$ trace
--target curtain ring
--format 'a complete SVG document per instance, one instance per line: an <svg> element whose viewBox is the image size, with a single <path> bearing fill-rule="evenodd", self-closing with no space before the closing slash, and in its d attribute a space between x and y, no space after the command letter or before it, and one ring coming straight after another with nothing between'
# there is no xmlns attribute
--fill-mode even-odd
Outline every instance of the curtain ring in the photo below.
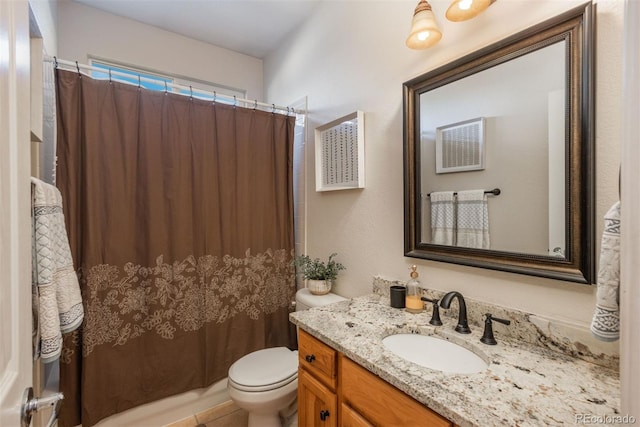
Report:
<svg viewBox="0 0 640 427"><path fill-rule="evenodd" d="M237 105L237 98L235 94L234 96L234 107L238 106Z"/></svg>
<svg viewBox="0 0 640 427"><path fill-rule="evenodd" d="M272 104L272 114L275 113L276 107L275 109L275 104Z"/></svg>
<svg viewBox="0 0 640 427"><path fill-rule="evenodd" d="M189 88L190 86L190 98L193 99L193 94L192 87L190 84Z"/></svg>
<svg viewBox="0 0 640 427"><path fill-rule="evenodd" d="M254 99L254 106L253 110L255 111L257 108L257 99Z"/></svg>
<svg viewBox="0 0 640 427"><path fill-rule="evenodd" d="M139 73L138 76L138 88L141 88L141 77Z"/></svg>
<svg viewBox="0 0 640 427"><path fill-rule="evenodd" d="M80 74L81 74L80 69L78 62L79 61L75 61L76 67L77 69L77 73Z"/></svg>
<svg viewBox="0 0 640 427"><path fill-rule="evenodd" d="M215 103L217 98L217 94L215 90L213 93L213 103Z"/></svg>
<svg viewBox="0 0 640 427"><path fill-rule="evenodd" d="M57 70L58 66L58 61L56 56L53 57L54 61L54 66Z"/></svg>
<svg viewBox="0 0 640 427"><path fill-rule="evenodd" d="M166 80L164 81L165 87L165 94L169 93L168 92L167 80L166 82Z"/></svg>
<svg viewBox="0 0 640 427"><path fill-rule="evenodd" d="M112 83L112 71L109 67L109 82Z"/></svg>

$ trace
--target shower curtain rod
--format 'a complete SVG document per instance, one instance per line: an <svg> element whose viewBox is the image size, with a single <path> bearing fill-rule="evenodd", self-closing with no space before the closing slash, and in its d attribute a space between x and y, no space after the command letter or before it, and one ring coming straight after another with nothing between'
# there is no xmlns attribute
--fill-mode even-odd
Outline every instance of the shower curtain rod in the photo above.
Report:
<svg viewBox="0 0 640 427"><path fill-rule="evenodd" d="M214 91L200 89L196 89L197 92L212 95L215 101L219 99L227 100L236 105L240 103L246 104L247 107L253 106L255 110L259 106L267 109L285 111L289 114L291 113L300 114L307 114L302 110L298 110L291 107L282 106L260 102L256 100L241 99L236 97L222 94L218 94ZM61 66L68 67L73 71L92 77L87 74L82 72L81 70L97 71L109 74L109 80L112 76L119 76L131 77L131 75L117 71L108 70L79 63L47 56L44 60L55 64L57 69ZM186 86L174 83L169 83L165 82L165 90L172 88L188 91L190 93L171 92L201 99L203 98L193 94L193 88L190 86ZM138 74L138 79L139 83L142 81L148 82L157 83L159 82L156 80L144 77ZM123 80L118 80L118 82L135 85L135 83Z"/></svg>

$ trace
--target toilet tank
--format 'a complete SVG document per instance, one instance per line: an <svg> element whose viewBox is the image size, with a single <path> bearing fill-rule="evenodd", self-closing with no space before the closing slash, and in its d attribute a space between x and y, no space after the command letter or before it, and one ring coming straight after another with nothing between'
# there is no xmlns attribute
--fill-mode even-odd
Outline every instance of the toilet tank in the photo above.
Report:
<svg viewBox="0 0 640 427"><path fill-rule="evenodd" d="M333 293L329 293L324 295L313 295L306 287L297 291L296 296L296 311L300 311L315 307L322 306L337 302L347 300L345 298Z"/></svg>

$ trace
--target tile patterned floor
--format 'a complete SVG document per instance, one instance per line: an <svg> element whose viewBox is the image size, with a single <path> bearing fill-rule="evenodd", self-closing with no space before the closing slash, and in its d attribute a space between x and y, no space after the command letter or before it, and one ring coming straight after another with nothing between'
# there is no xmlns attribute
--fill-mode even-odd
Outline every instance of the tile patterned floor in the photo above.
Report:
<svg viewBox="0 0 640 427"><path fill-rule="evenodd" d="M228 402L210 409L188 417L164 427L247 427L248 421L248 412L237 407L232 401ZM287 422L287 427L297 427L297 413L294 413Z"/></svg>
<svg viewBox="0 0 640 427"><path fill-rule="evenodd" d="M246 427L248 420L248 413L241 409L231 402L228 402L221 405L188 417L164 427Z"/></svg>
<svg viewBox="0 0 640 427"><path fill-rule="evenodd" d="M208 421L208 422L199 424L199 427L246 427L248 420L248 413L244 410L238 409L228 414Z"/></svg>

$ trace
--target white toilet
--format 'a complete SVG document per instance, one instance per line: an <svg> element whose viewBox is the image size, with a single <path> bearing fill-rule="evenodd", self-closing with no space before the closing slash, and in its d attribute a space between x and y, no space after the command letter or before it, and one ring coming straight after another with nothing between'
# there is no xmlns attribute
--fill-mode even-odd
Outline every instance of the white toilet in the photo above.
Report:
<svg viewBox="0 0 640 427"><path fill-rule="evenodd" d="M249 412L248 427L282 427L281 417L288 418L295 412L296 408L298 365L298 351L292 351L285 347L274 347L253 352L244 356L232 364L229 370L227 388L231 399L235 402L237 406ZM332 293L320 296L312 295L307 288L299 290L296 294L296 311L304 310L345 300L344 298Z"/></svg>

